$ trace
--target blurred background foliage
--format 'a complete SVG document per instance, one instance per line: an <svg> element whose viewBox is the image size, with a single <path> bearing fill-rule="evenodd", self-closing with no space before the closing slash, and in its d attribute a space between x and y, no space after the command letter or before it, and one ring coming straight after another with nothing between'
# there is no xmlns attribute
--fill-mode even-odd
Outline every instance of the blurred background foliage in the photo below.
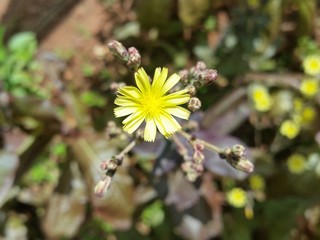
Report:
<svg viewBox="0 0 320 240"><path fill-rule="evenodd" d="M320 6L317 0L147 0L117 0L47 1L29 0L20 5L14 0L6 0L0 4L0 120L1 124L0 181L0 239L7 239L196 239L320 239L320 194L317 190L320 182L320 154L319 95L320 67ZM206 152L205 173L194 183L187 181L180 168L181 158L174 143L159 138L155 144L142 143L127 156L105 197L100 199L93 195L94 186L100 180L99 163L122 150L129 141L125 133L108 140L104 132L114 125L107 122L114 120L114 84L133 84L133 74L124 66L113 59L106 46L107 42L114 39L121 41L126 47L135 46L142 54L142 65L149 74L157 67L167 66L172 73L191 68L198 61L204 61L208 68L218 69L219 77L214 84L200 89L197 95L202 102L202 109L190 118L200 126L193 134L223 148L239 142L247 147L248 155L255 165L255 173L248 175L234 170L215 154Z"/></svg>

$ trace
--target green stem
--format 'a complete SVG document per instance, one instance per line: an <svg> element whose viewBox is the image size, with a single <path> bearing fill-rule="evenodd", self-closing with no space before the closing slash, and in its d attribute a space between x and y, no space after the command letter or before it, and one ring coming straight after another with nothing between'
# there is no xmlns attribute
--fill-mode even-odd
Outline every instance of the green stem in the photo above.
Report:
<svg viewBox="0 0 320 240"><path fill-rule="evenodd" d="M203 140L201 140L199 139L207 149L212 151L214 152L221 153L223 150L220 148ZM184 137L189 141L192 141L193 136L184 131L180 130L182 131L177 132L180 134Z"/></svg>
<svg viewBox="0 0 320 240"><path fill-rule="evenodd" d="M132 150L132 149L136 144L136 140L133 140L133 141L128 144L130 145L126 145L128 146L122 150L116 157L119 159L123 159L124 155L128 153L128 152Z"/></svg>

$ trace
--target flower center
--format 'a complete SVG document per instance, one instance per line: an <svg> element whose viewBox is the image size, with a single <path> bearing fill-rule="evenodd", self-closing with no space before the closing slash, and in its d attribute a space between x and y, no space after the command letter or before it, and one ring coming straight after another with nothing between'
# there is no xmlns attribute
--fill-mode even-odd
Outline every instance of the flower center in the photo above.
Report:
<svg viewBox="0 0 320 240"><path fill-rule="evenodd" d="M315 70L319 68L319 62L315 60L313 60L310 64L310 69L311 67L314 71Z"/></svg>
<svg viewBox="0 0 320 240"><path fill-rule="evenodd" d="M152 118L158 114L159 114L162 107L161 106L161 102L162 104L161 98L160 98L156 96L151 92L147 94L146 94L143 99L142 102L142 106L144 111L146 112L147 116Z"/></svg>

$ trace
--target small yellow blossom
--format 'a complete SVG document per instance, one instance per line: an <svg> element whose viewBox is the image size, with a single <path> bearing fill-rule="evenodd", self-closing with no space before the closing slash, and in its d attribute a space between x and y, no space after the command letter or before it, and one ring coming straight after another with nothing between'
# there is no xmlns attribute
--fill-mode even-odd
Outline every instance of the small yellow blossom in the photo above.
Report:
<svg viewBox="0 0 320 240"><path fill-rule="evenodd" d="M303 61L303 67L304 71L306 74L314 76L320 74L320 56L316 55L308 55Z"/></svg>
<svg viewBox="0 0 320 240"><path fill-rule="evenodd" d="M257 111L264 112L269 111L271 107L272 104L272 100L268 91L267 88L261 85L255 85L251 86L251 96L254 106L254 107Z"/></svg>
<svg viewBox="0 0 320 240"><path fill-rule="evenodd" d="M304 102L301 98L295 98L293 102L294 107L294 111L298 112L302 111L303 108L305 103Z"/></svg>
<svg viewBox="0 0 320 240"><path fill-rule="evenodd" d="M257 174L254 174L250 176L249 181L250 186L252 190L259 191L263 191L265 187L265 183L264 179L261 175Z"/></svg>
<svg viewBox="0 0 320 240"><path fill-rule="evenodd" d="M135 80L138 87L130 86L126 86L118 90L118 94L115 103L118 107L114 109L115 116L118 117L128 116L121 122L124 124L123 129L130 134L137 130L140 125L145 121L146 123L144 130L144 140L152 142L155 140L157 128L164 137L168 137L182 128L173 116L183 119L188 119L191 113L186 109L177 105L180 105L188 102L190 98L187 88L170 94L166 93L175 86L179 82L180 78L177 74L173 74L167 80L168 68L157 68L155 71L152 83L150 83L149 78L144 69L140 68L135 74Z"/></svg>
<svg viewBox="0 0 320 240"><path fill-rule="evenodd" d="M306 159L303 155L299 154L294 154L290 156L287 161L287 165L290 172L296 174L300 174L305 171L306 165Z"/></svg>
<svg viewBox="0 0 320 240"><path fill-rule="evenodd" d="M307 124L312 123L316 116L316 109L315 111L314 107L308 106L304 108L301 114L301 118L302 124Z"/></svg>
<svg viewBox="0 0 320 240"><path fill-rule="evenodd" d="M307 97L312 97L316 95L318 93L319 89L319 83L317 79L309 78L305 79L303 79L302 84L301 82L300 89L301 93Z"/></svg>
<svg viewBox="0 0 320 240"><path fill-rule="evenodd" d="M247 195L245 191L243 189L239 188L233 188L232 190L227 193L227 200L229 204L235 207L240 208L245 206L247 202Z"/></svg>
<svg viewBox="0 0 320 240"><path fill-rule="evenodd" d="M252 206L246 205L245 208L245 212L244 210L246 218L250 220L254 217L254 213L253 208Z"/></svg>
<svg viewBox="0 0 320 240"><path fill-rule="evenodd" d="M300 125L294 121L292 120L286 120L281 124L280 128L280 132L282 135L288 137L286 138L292 139L296 137L299 134L300 130Z"/></svg>

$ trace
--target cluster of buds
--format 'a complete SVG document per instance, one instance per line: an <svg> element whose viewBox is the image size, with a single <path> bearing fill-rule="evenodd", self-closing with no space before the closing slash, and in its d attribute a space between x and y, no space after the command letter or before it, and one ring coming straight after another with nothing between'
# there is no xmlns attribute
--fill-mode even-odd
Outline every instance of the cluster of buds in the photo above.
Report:
<svg viewBox="0 0 320 240"><path fill-rule="evenodd" d="M194 182L202 173L204 169L204 168L202 164L197 164L192 161L185 161L181 166L181 167L183 171L186 175L187 179L191 182Z"/></svg>
<svg viewBox="0 0 320 240"><path fill-rule="evenodd" d="M105 172L105 175L101 177L100 181L99 181L95 187L94 191L95 195L99 197L103 197L106 193L108 190L110 186L112 181L112 177L113 177L119 165L120 166L121 165L123 158L124 157L120 157L117 155L118 156L114 156L110 159L103 161L102 162L100 165L100 169Z"/></svg>
<svg viewBox="0 0 320 240"><path fill-rule="evenodd" d="M116 123L113 121L109 121L107 124L106 131L105 129L106 138L109 140L118 136L122 133L122 132L121 128L117 127Z"/></svg>
<svg viewBox="0 0 320 240"><path fill-rule="evenodd" d="M192 158L182 164L182 170L186 173L186 177L187 177L189 181L194 181L203 173L204 169L203 162L205 157L204 156L204 145L201 140L195 140L190 142L193 147L194 152Z"/></svg>
<svg viewBox="0 0 320 240"><path fill-rule="evenodd" d="M135 47L131 47L127 49L123 46L123 44L117 41L113 40L108 43L108 47L112 55L119 60L125 64L131 69L135 71L138 69L141 63L141 56L139 52Z"/></svg>
<svg viewBox="0 0 320 240"><path fill-rule="evenodd" d="M237 144L235 145L234 145L230 148L226 148L219 153L221 154L219 154L221 158L226 160L230 165L236 169L244 172L249 173L253 172L254 168L254 166L249 160L245 158L245 147L241 145Z"/></svg>
<svg viewBox="0 0 320 240"><path fill-rule="evenodd" d="M212 83L217 79L218 75L217 71L213 69L209 69L207 68L205 63L201 61L198 61L196 65L189 70L185 69L179 72L180 77L182 82L186 83L185 84L189 83L195 87L196 88L211 84Z"/></svg>

